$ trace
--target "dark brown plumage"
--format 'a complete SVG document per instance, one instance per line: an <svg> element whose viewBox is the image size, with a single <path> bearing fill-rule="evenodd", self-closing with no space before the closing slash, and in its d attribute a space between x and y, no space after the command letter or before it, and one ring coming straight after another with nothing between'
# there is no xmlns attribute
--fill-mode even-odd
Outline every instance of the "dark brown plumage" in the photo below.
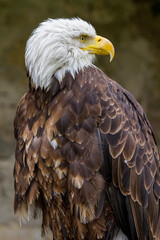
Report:
<svg viewBox="0 0 160 240"><path fill-rule="evenodd" d="M53 231L53 239L59 240L66 239L74 239L78 240L85 239L113 239L114 230L120 228L129 239L160 239L160 171L158 151L152 129L141 106L136 101L132 95L98 69L93 67L88 67L78 73L74 80L68 72L60 85L54 76L49 92L42 91L39 87L37 91L31 84L29 90L20 101L14 121L15 135L17 141L15 166L14 170L15 186L15 212L19 211L21 215L25 216L24 212L28 210L30 205L35 205L35 214L38 207L42 212L42 234L48 227Z"/></svg>

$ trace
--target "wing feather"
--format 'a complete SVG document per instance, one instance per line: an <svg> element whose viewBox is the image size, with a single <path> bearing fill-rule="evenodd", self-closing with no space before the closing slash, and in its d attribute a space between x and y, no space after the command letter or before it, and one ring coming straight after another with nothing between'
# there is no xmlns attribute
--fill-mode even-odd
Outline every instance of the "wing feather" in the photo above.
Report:
<svg viewBox="0 0 160 240"><path fill-rule="evenodd" d="M149 230L143 226L144 223L148 225L152 233L152 237L158 238L159 231L157 225L160 221L159 207L160 203L160 186L159 181L160 177L159 156L154 134L150 124L141 106L136 101L133 96L112 80L104 76L102 72L98 72L100 80L101 79L105 78L106 81L105 86L105 90L106 98L102 93L103 99L101 102L102 112L104 112L103 120L99 128L102 135L106 134L106 139L109 146L109 153L112 158L112 174L113 184L120 189L121 194L129 196L137 237L139 239L145 239L145 236L149 236ZM154 217L150 210L153 206ZM122 218L121 214L119 214L118 219ZM109 161L106 157L105 161ZM124 226L121 227L124 231ZM101 84L103 84L102 80Z"/></svg>

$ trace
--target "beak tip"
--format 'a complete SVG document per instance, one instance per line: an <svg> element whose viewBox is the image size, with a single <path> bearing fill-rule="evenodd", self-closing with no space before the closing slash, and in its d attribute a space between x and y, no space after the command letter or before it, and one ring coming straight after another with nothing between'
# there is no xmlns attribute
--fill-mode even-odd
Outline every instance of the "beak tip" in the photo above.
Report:
<svg viewBox="0 0 160 240"><path fill-rule="evenodd" d="M114 59L113 58L110 54L110 58L109 62L110 62Z"/></svg>
<svg viewBox="0 0 160 240"><path fill-rule="evenodd" d="M113 59L115 54L114 50L111 54L111 52L109 52L110 58L110 63Z"/></svg>

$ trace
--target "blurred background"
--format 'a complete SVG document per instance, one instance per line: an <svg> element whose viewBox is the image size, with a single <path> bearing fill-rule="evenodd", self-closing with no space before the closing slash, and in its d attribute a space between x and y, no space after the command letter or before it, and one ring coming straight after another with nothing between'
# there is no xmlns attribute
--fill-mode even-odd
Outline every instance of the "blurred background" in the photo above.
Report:
<svg viewBox="0 0 160 240"><path fill-rule="evenodd" d="M96 65L102 69L105 73L119 83L133 94L143 107L152 125L158 142L158 146L160 146L160 0L128 0L124 1L120 0L57 0L0 0L0 240L22 240L40 240L40 221L34 221L19 228L18 218L13 215L13 179L12 174L14 162L14 155L15 141L13 135L13 121L17 104L21 97L28 90L28 82L26 75L24 64L24 53L26 41L33 29L37 27L39 23L48 18L73 17L79 17L91 23L96 29L98 34L108 38L114 45L116 52L114 60L110 63L108 58L102 56L97 58ZM49 240L49 235L44 238Z"/></svg>

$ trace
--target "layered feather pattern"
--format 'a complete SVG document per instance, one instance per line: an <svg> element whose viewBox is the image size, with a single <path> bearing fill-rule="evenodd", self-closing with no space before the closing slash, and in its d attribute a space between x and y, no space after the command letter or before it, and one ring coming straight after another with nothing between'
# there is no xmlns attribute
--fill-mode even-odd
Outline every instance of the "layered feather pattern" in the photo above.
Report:
<svg viewBox="0 0 160 240"><path fill-rule="evenodd" d="M20 101L15 118L15 135L17 142L14 174L15 182L15 211L19 213L21 218L27 218L31 207L36 208L32 211L36 217L36 209L41 209L43 218L42 223L42 230L44 234L47 227L53 231L53 239L59 240L64 239L96 239L113 239L116 230L121 229L129 239L159 239L160 233L160 175L159 156L153 132L142 108L136 101L133 96L95 67L88 67L76 74L74 79L68 72L60 84L53 75L50 90L35 89L31 84L29 90Z"/></svg>

